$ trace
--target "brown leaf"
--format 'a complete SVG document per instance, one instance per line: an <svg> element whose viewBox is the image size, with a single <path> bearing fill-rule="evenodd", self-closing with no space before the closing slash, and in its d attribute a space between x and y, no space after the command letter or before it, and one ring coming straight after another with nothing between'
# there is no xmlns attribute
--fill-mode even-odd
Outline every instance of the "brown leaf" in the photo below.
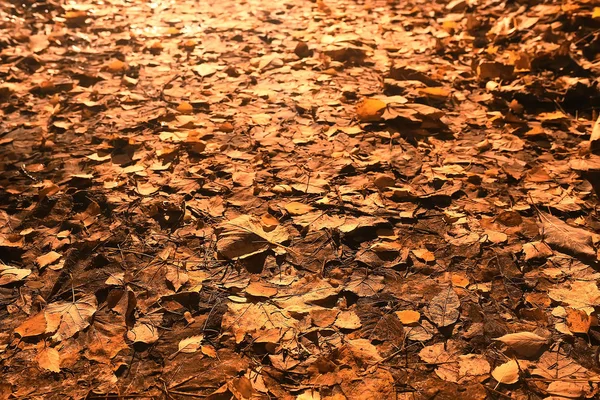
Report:
<svg viewBox="0 0 600 400"><path fill-rule="evenodd" d="M287 241L289 237L288 231L283 227L279 225L271 230L267 231L257 219L248 215L243 215L220 225L220 232L218 236L217 249L221 255L229 259L241 259L264 251L273 246L281 250L277 245Z"/></svg>
<svg viewBox="0 0 600 400"><path fill-rule="evenodd" d="M569 225L558 218L552 215L545 213L540 213L540 222L538 223L545 242L552 248L571 255L580 257L586 260L596 260L596 252L593 245L593 237L592 233L586 230Z"/></svg>
<svg viewBox="0 0 600 400"><path fill-rule="evenodd" d="M430 320L439 327L444 327L452 324L457 321L459 316L460 300L454 290L450 286L439 291L441 292L431 300L427 309L427 315Z"/></svg>
<svg viewBox="0 0 600 400"><path fill-rule="evenodd" d="M27 269L21 269L14 267L2 264L0 264L0 286L4 286L12 283L19 282L23 280L31 274L31 270Z"/></svg>
<svg viewBox="0 0 600 400"><path fill-rule="evenodd" d="M508 334L498 338L494 339L507 345L512 350L519 354L527 357L535 355L542 347L548 343L548 340L531 332L519 332L517 333Z"/></svg>
<svg viewBox="0 0 600 400"><path fill-rule="evenodd" d="M257 297L262 297L269 298L275 296L278 292L276 288L273 287L260 282L252 282L246 289L246 293L252 296Z"/></svg>
<svg viewBox="0 0 600 400"><path fill-rule="evenodd" d="M312 206L297 202L290 202L285 205L285 209L292 215L302 215L307 213L313 210Z"/></svg>
<svg viewBox="0 0 600 400"><path fill-rule="evenodd" d="M52 340L59 342L73 336L80 331L88 327L91 319L97 309L97 301L95 295L87 295L80 299L73 302L67 302L61 301L49 304L45 310L45 315L48 322L46 329L46 333L54 333Z"/></svg>
<svg viewBox="0 0 600 400"><path fill-rule="evenodd" d="M40 269L42 269L51 264L55 263L61 256L61 254L54 251L50 251L50 252L38 257L37 256L36 262L37 262Z"/></svg>

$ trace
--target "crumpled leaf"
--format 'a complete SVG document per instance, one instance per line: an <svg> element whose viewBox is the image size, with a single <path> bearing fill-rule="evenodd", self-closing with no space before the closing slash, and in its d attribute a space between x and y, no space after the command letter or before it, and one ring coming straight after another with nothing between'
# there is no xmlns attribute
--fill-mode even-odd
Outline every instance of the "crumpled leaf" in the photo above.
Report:
<svg viewBox="0 0 600 400"><path fill-rule="evenodd" d="M2 264L0 264L0 286L2 286L21 281L31 274L31 270L27 269L22 269Z"/></svg>
<svg viewBox="0 0 600 400"><path fill-rule="evenodd" d="M273 229L265 230L259 219L253 217L248 215L243 215L230 221L224 223L219 226L221 231L218 236L217 249L220 254L229 259L242 259L252 255L260 253L268 249L272 246L278 247L281 251L281 247L276 245L283 243L289 239L289 233L285 227L278 225Z"/></svg>
<svg viewBox="0 0 600 400"><path fill-rule="evenodd" d="M162 319L162 315L152 314L141 318L137 321L133 328L127 332L127 338L134 343L152 344L159 340L159 335L158 326Z"/></svg>
<svg viewBox="0 0 600 400"><path fill-rule="evenodd" d="M439 327L444 327L453 324L458 320L459 314L460 300L454 290L453 290L451 286L441 290L439 294L432 299L429 304L427 310L427 316L433 323Z"/></svg>
<svg viewBox="0 0 600 400"><path fill-rule="evenodd" d="M538 225L546 243L552 248L559 251L588 260L594 260L596 257L596 252L593 245L593 237L592 233L586 230L569 225L556 217L546 213L541 213L540 221Z"/></svg>
<svg viewBox="0 0 600 400"><path fill-rule="evenodd" d="M494 339L505 344L516 353L527 357L535 355L542 347L548 343L548 340L531 332L520 332L516 333L508 334L498 338Z"/></svg>

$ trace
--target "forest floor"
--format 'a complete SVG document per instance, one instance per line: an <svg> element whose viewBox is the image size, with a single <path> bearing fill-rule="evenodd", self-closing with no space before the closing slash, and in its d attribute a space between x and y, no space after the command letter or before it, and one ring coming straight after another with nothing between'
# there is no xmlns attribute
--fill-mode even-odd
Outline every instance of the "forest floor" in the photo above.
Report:
<svg viewBox="0 0 600 400"><path fill-rule="evenodd" d="M596 398L600 395L598 258L600 219L597 211L600 168L595 136L599 136L600 10L592 0L548 1L455 0L451 1L253 0L77 1L73 2L0 0L0 398L14 399L436 399L521 399Z"/></svg>

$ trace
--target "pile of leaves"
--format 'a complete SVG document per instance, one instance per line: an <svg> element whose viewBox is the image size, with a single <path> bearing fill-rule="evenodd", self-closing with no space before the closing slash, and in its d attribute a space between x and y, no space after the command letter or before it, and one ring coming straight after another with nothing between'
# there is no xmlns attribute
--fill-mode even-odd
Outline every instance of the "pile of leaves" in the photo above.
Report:
<svg viewBox="0 0 600 400"><path fill-rule="evenodd" d="M593 0L500 0L404 1L362 0L124 1L0 0L0 366L0 397L12 399L149 398L268 399L518 399L597 398L600 394L599 249L600 137L600 9Z"/></svg>

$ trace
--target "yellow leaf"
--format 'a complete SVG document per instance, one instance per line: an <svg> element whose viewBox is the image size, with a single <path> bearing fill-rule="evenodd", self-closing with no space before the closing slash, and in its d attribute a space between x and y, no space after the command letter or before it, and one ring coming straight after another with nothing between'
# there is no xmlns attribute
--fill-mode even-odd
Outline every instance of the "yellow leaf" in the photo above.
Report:
<svg viewBox="0 0 600 400"><path fill-rule="evenodd" d="M386 103L380 100L376 99L365 99L359 103L357 107L356 112L359 121L364 122L372 122L381 120L382 115L387 105Z"/></svg>
<svg viewBox="0 0 600 400"><path fill-rule="evenodd" d="M595 7L592 14L592 18L596 19L600 19L600 7Z"/></svg>
<svg viewBox="0 0 600 400"><path fill-rule="evenodd" d="M443 100L447 99L450 95L451 94L450 90L447 89L442 87L426 87L428 88L419 89L419 93L433 99L439 100Z"/></svg>
<svg viewBox="0 0 600 400"><path fill-rule="evenodd" d="M491 374L499 383L510 384L516 383L519 379L519 365L515 360L511 360L499 366L494 369Z"/></svg>
<svg viewBox="0 0 600 400"><path fill-rule="evenodd" d="M193 107L189 102L183 101L177 107L177 111L178 111L185 114L190 113L193 111Z"/></svg>
<svg viewBox="0 0 600 400"><path fill-rule="evenodd" d="M261 226L262 224L264 230L268 232L276 228L279 223L277 219L273 216L269 214L263 214L261 218Z"/></svg>
<svg viewBox="0 0 600 400"><path fill-rule="evenodd" d="M285 209L292 215L301 215L305 214L309 212L314 208L310 206L299 202L291 202L285 205Z"/></svg>
<svg viewBox="0 0 600 400"><path fill-rule="evenodd" d="M424 262L431 262L435 261L435 256L433 253L426 249L414 249L416 250L412 250L412 252L416 258L417 258Z"/></svg>
<svg viewBox="0 0 600 400"><path fill-rule="evenodd" d="M107 65L108 70L114 73L123 71L127 68L127 64L122 61L118 60L115 60L110 63Z"/></svg>
<svg viewBox="0 0 600 400"><path fill-rule="evenodd" d="M417 323L420 319L421 316L419 312L411 310L403 310L401 311L397 311L396 314L399 319L404 325L408 325Z"/></svg>
<svg viewBox="0 0 600 400"><path fill-rule="evenodd" d="M60 372L60 356L58 350L54 348L49 347L45 347L38 350L37 357L36 357L38 364L40 367L49 371L57 373ZM42 345L46 345L43 342Z"/></svg>

